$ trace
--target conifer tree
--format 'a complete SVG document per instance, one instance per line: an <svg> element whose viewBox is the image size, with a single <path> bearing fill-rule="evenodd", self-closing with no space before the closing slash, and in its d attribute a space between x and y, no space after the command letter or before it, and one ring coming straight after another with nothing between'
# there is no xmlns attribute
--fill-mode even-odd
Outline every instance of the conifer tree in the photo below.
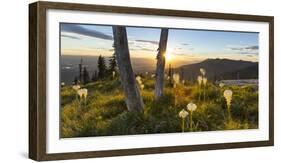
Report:
<svg viewBox="0 0 281 163"><path fill-rule="evenodd" d="M112 74L113 71L116 71L117 65L116 60L116 56L115 51L111 57L110 56L109 63L109 70Z"/></svg>
<svg viewBox="0 0 281 163"><path fill-rule="evenodd" d="M75 85L79 84L79 82L77 81L79 81L77 77L75 77L73 81L74 86Z"/></svg>
<svg viewBox="0 0 281 163"><path fill-rule="evenodd" d="M84 84L85 84L89 83L90 79L89 74L86 67L84 67L83 70L83 80Z"/></svg>
<svg viewBox="0 0 281 163"><path fill-rule="evenodd" d="M101 54L98 59L98 78L101 79L105 77L106 71L107 70L105 60L103 56L102 58Z"/></svg>
<svg viewBox="0 0 281 163"><path fill-rule="evenodd" d="M98 79L98 74L97 70L95 70L92 75L92 81L97 81Z"/></svg>

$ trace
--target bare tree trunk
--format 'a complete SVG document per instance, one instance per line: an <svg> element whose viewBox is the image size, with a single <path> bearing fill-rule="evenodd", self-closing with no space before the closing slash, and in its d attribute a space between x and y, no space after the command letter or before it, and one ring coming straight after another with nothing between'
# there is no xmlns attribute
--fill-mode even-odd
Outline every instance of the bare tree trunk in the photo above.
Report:
<svg viewBox="0 0 281 163"><path fill-rule="evenodd" d="M161 32L159 45L157 57L156 77L155 92L155 98L157 99L163 95L164 82L165 60L165 56L167 44L168 36L168 29L162 29Z"/></svg>
<svg viewBox="0 0 281 163"><path fill-rule="evenodd" d="M138 111L142 111L144 106L143 101L137 86L134 73L131 64L127 38L126 29L124 26L113 26L114 45L115 47L116 57L117 63L119 70L121 83L123 88L126 100L126 104L129 111L133 111L134 110Z"/></svg>

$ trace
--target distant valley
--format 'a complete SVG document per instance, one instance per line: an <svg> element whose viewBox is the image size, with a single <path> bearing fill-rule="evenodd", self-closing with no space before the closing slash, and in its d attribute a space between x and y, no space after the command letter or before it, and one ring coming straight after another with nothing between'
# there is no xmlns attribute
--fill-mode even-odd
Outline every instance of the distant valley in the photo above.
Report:
<svg viewBox="0 0 281 163"><path fill-rule="evenodd" d="M220 59L208 59L201 62L192 64L184 64L184 62L177 64L180 67L174 68L174 71L180 74L181 78L187 80L196 80L199 73L199 69L202 68L206 69L207 73L206 75L209 80L245 79L258 79L258 63L254 62L238 60ZM78 65L81 59L81 56L75 56L61 55L61 81L68 84L72 83L73 79L79 74ZM144 72L154 73L156 65L156 59L136 58L131 58L132 65L135 73L146 73ZM91 75L97 68L97 64L98 56L83 56L83 65L87 67L87 68ZM108 61L109 57L105 57L106 61ZM168 62L165 66L168 67Z"/></svg>

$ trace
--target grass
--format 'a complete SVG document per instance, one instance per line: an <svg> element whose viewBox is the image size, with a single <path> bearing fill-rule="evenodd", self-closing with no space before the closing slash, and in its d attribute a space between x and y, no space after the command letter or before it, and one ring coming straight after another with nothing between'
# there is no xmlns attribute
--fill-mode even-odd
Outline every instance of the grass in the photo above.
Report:
<svg viewBox="0 0 281 163"><path fill-rule="evenodd" d="M202 96L200 101L198 101L199 94L197 83L178 84L175 88L169 86L167 80L165 83L164 96L157 100L154 100L154 79L147 77L143 77L144 88L141 93L145 105L143 113L133 112L128 112L126 106L121 84L118 78L112 79L106 79L83 85L82 88L88 89L88 95L86 100L79 99L74 89L70 86L66 86L61 89L61 137L65 138L74 137L101 136L121 135L142 134L167 133L182 132L181 126L181 120L178 115L181 110L186 108L186 105L191 102L197 104L197 110L193 112L193 129L188 128L190 121L187 115L184 132L228 130L245 129L253 129L258 128L258 93L255 87L250 85L240 86L226 86L222 89L213 83L208 83L206 87L206 99L204 102ZM226 102L223 96L223 92L226 88L233 91L231 110L231 120L227 120Z"/></svg>

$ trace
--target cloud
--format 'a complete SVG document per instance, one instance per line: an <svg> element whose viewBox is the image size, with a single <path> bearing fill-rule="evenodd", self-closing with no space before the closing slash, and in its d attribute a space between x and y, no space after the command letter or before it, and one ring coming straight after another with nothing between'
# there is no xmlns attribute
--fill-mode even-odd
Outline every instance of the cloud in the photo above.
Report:
<svg viewBox="0 0 281 163"><path fill-rule="evenodd" d="M256 57L254 55L248 54L247 57Z"/></svg>
<svg viewBox="0 0 281 163"><path fill-rule="evenodd" d="M259 46L255 45L251 46L229 46L227 47L231 50L235 50L239 51L244 50L258 50L259 48Z"/></svg>
<svg viewBox="0 0 281 163"><path fill-rule="evenodd" d="M237 53L244 54L256 54L257 56L259 47L258 45L253 45L251 46L227 46L228 48L226 49L233 51Z"/></svg>
<svg viewBox="0 0 281 163"><path fill-rule="evenodd" d="M259 46L255 45L256 46L251 46L245 47L245 49L256 50L260 49L259 48Z"/></svg>
<svg viewBox="0 0 281 163"><path fill-rule="evenodd" d="M175 50L179 50L179 51L183 49L180 47L175 47Z"/></svg>
<svg viewBox="0 0 281 163"><path fill-rule="evenodd" d="M189 46L191 44L185 43L181 43L181 45L185 46Z"/></svg>
<svg viewBox="0 0 281 163"><path fill-rule="evenodd" d="M232 47L228 48L231 50L238 51L243 50L245 48Z"/></svg>
<svg viewBox="0 0 281 163"><path fill-rule="evenodd" d="M65 34L61 34L61 37L69 38L73 39L77 39L80 40L82 38L78 37Z"/></svg>
<svg viewBox="0 0 281 163"><path fill-rule="evenodd" d="M134 40L137 42L148 43L156 45L160 44L159 43L158 41L148 40Z"/></svg>
<svg viewBox="0 0 281 163"><path fill-rule="evenodd" d="M146 48L142 48L139 50L148 51L153 51L153 49Z"/></svg>
<svg viewBox="0 0 281 163"><path fill-rule="evenodd" d="M158 42L157 41L149 40L141 40L135 39L137 40L130 40L128 41L130 49L130 50L135 51L148 51L150 52L157 51L158 46Z"/></svg>
<svg viewBox="0 0 281 163"><path fill-rule="evenodd" d="M84 28L84 27L79 25L73 24L64 24L61 26L61 30L64 32L74 33L77 34L86 36L91 37L107 40L113 40L113 37L104 33L91 29Z"/></svg>

